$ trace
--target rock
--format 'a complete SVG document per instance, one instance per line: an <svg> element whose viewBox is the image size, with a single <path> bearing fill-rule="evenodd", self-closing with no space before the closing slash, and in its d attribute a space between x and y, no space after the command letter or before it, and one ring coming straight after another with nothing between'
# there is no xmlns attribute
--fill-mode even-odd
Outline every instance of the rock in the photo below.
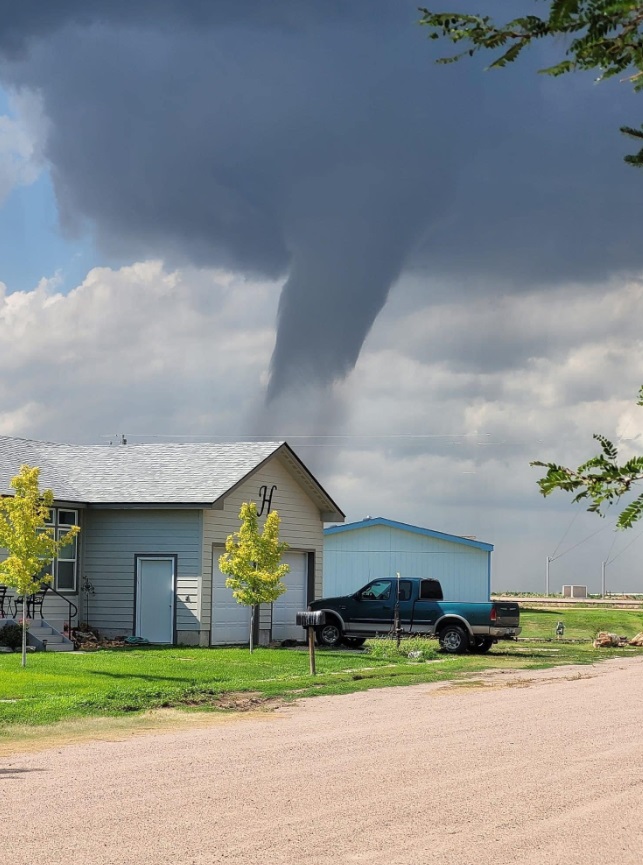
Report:
<svg viewBox="0 0 643 865"><path fill-rule="evenodd" d="M599 632L596 637L593 643L594 648L615 647L623 647L629 644L628 637L620 636L616 634L607 632Z"/></svg>
<svg viewBox="0 0 643 865"><path fill-rule="evenodd" d="M0 646L0 653L12 653L13 649L7 646Z"/></svg>
<svg viewBox="0 0 643 865"><path fill-rule="evenodd" d="M612 647L618 645L618 635L607 632L599 632L596 637L593 643L595 648Z"/></svg>

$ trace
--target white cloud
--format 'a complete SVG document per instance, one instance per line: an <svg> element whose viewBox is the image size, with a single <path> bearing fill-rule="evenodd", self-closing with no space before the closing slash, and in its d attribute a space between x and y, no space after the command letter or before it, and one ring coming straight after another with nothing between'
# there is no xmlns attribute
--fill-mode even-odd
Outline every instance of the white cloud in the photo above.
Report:
<svg viewBox="0 0 643 865"><path fill-rule="evenodd" d="M407 314L395 296L370 336L354 373L330 393L309 393L267 408L263 407L267 371L274 343L279 285L248 281L226 271L187 269L169 271L159 262L148 261L117 270L97 268L72 292L63 295L56 280L43 280L33 291L9 293L0 286L0 433L74 442L99 442L109 435L195 437L264 435L287 436L351 520L377 514L453 533L473 535L495 544L494 584L500 588L542 586L545 556L553 554L568 526L573 525L552 566L552 586L573 581L599 588L600 562L610 553L619 557L608 568L612 587L640 590L636 534L613 536L612 523L583 513L577 517L563 494L543 500L535 486L539 473L528 461L540 458L576 464L597 450L591 433L602 432L619 442L627 455L643 451L643 410L634 405L639 385L641 346L640 282L605 286L602 295L569 290L504 298L495 316L481 305L449 303ZM474 336L503 362L478 367L458 357L458 347ZM454 344L451 354L422 345L443 339L447 331Z"/></svg>
<svg viewBox="0 0 643 865"><path fill-rule="evenodd" d="M43 166L43 152L46 136L46 125L43 114L41 101L37 94L25 91L13 95L10 101L15 116L0 115L0 207L15 187L31 184L38 178Z"/></svg>
<svg viewBox="0 0 643 865"><path fill-rule="evenodd" d="M643 452L643 409L634 405L641 379L643 307L641 279L604 286L600 292L584 292L578 287L498 298L494 303L450 302L408 311L404 307L404 285L376 324L350 380L341 389L351 410L345 431L353 436L343 443L329 483L352 520L377 514L454 533L472 534L496 544L495 585L541 587L544 558L553 553L571 519L574 526L562 549L564 556L551 573L598 588L601 561L614 541L612 523L584 513L574 519L575 510L562 493L543 500L535 483L542 472L528 463L537 458L576 465L599 450L591 435L598 431L619 442L624 456ZM642 588L636 544L613 565L623 588ZM612 556L634 538L618 535ZM481 355L486 351L495 358L491 364ZM473 343L480 358L470 351ZM597 532L597 539L583 539Z"/></svg>
<svg viewBox="0 0 643 865"><path fill-rule="evenodd" d="M0 293L0 361L5 372L0 390L6 415L0 417L0 431L16 435L14 417L26 401L33 405L21 434L74 441L100 440L100 436L119 431L152 435L238 435L249 430L245 418L259 397L262 373L268 363L274 339L273 324L278 293L270 283L247 283L222 272L189 270L166 272L159 262L144 262L115 271L105 268L92 270L82 284L65 296L52 282L43 281L33 292Z"/></svg>

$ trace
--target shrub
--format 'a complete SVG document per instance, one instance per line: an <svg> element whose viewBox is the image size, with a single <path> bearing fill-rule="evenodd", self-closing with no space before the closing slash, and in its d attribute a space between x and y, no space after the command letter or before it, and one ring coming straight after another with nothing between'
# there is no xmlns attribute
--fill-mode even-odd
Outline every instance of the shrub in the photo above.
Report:
<svg viewBox="0 0 643 865"><path fill-rule="evenodd" d="M17 624L13 623L9 623L0 628L0 645L3 645L15 650L21 647L22 643L22 628Z"/></svg>
<svg viewBox="0 0 643 865"><path fill-rule="evenodd" d="M383 660L413 660L420 661L432 660L438 657L438 647L436 642L425 637L407 637L401 639L399 649L395 638L385 637L368 640L366 646L367 651L375 658Z"/></svg>

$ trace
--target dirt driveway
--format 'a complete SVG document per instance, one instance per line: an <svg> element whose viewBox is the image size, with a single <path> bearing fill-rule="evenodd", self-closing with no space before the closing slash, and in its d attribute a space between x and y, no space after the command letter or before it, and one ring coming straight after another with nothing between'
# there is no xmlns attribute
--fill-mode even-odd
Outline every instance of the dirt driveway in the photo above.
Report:
<svg viewBox="0 0 643 865"><path fill-rule="evenodd" d="M309 700L270 714L215 721L196 729L66 746L4 758L0 767L0 848L10 865L80 863L88 865L208 865L231 862L240 865L315 863L368 863L372 865L422 865L426 863L553 865L640 864L643 853L643 658L629 658L587 667L491 675L477 685L423 685Z"/></svg>

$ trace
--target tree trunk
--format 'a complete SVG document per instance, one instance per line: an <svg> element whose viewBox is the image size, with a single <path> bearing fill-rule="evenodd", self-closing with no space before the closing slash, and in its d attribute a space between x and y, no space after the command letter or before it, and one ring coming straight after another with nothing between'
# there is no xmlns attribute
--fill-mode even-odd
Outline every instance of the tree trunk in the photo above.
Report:
<svg viewBox="0 0 643 865"><path fill-rule="evenodd" d="M22 623L22 661L21 663L22 667L26 667L26 655L27 633L27 617L26 613L27 607L27 596L23 594L23 599L22 608L23 612Z"/></svg>
<svg viewBox="0 0 643 865"><path fill-rule="evenodd" d="M253 651L254 626L255 610L256 609L255 605L251 605L250 628L250 638L249 643L250 653L254 652Z"/></svg>

